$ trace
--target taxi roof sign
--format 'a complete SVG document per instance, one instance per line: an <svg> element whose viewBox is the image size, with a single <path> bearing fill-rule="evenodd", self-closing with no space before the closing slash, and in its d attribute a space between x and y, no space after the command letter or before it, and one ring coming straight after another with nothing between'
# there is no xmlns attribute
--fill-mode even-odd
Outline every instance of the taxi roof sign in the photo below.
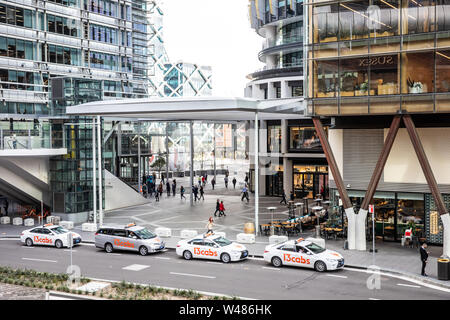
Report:
<svg viewBox="0 0 450 320"><path fill-rule="evenodd" d="M45 224L44 227L54 226L53 225L53 223L47 223L49 224Z"/></svg>
<svg viewBox="0 0 450 320"><path fill-rule="evenodd" d="M130 223L125 226L126 228L136 226L136 224L134 223Z"/></svg>
<svg viewBox="0 0 450 320"><path fill-rule="evenodd" d="M304 238L299 238L294 242L299 243L305 240L304 239Z"/></svg>

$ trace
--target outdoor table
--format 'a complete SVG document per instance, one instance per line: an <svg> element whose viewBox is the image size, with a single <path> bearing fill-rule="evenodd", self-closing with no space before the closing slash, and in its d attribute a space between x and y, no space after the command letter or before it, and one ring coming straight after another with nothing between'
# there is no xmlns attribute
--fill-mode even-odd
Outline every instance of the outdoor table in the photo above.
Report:
<svg viewBox="0 0 450 320"><path fill-rule="evenodd" d="M265 233L264 234L268 235L266 234L268 234L270 230L271 224L261 224L260 227L261 227L261 231Z"/></svg>

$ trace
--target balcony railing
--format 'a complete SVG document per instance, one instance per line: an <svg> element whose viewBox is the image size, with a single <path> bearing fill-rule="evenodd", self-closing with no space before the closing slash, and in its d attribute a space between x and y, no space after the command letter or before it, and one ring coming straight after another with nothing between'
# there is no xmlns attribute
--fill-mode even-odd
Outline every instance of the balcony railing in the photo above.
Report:
<svg viewBox="0 0 450 320"><path fill-rule="evenodd" d="M51 127L47 126L46 128L42 128L23 130L8 130L0 128L0 150L16 150L48 149L59 149L66 148L66 133L65 135L64 125L62 131L56 131L52 132Z"/></svg>

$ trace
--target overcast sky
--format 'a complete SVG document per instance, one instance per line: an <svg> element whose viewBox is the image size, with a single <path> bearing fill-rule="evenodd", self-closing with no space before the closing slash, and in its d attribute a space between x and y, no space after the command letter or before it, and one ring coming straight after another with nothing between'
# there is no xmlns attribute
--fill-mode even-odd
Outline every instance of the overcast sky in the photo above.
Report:
<svg viewBox="0 0 450 320"><path fill-rule="evenodd" d="M180 60L187 62L211 66L213 71L213 96L243 96L245 86L248 81L246 75L264 66L258 59L258 53L261 49L263 38L257 35L255 31L251 29L248 19L248 1L242 0L164 0L162 7L164 11L164 39L167 52L172 62Z"/></svg>

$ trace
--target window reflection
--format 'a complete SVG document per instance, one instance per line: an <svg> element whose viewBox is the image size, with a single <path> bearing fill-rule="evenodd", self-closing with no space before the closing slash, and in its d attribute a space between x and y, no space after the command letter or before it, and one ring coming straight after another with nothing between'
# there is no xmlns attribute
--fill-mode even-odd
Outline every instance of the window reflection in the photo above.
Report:
<svg viewBox="0 0 450 320"><path fill-rule="evenodd" d="M289 127L290 137L290 146L289 144L290 149L299 150L304 150L306 151L315 150L319 151L322 150L321 144L317 134L313 127ZM327 128L324 129L327 131Z"/></svg>
<svg viewBox="0 0 450 320"><path fill-rule="evenodd" d="M338 81L338 61L331 61L327 60L321 61L320 60L314 62L315 71L314 69L315 82L314 85L315 97L335 97L337 93Z"/></svg>

